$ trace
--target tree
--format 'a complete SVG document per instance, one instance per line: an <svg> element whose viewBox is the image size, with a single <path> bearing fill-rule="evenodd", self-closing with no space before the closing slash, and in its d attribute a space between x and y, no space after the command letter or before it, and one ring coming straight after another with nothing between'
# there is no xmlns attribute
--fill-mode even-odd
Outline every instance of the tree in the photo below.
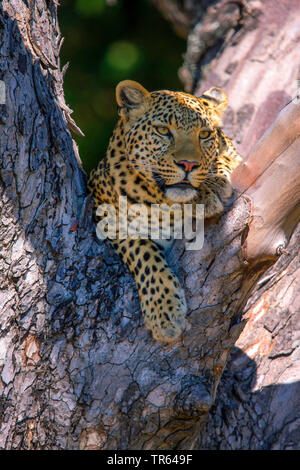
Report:
<svg viewBox="0 0 300 470"><path fill-rule="evenodd" d="M181 344L166 346L152 340L142 321L134 281L115 253L106 244L96 242L92 217L92 202L86 191L86 181L76 146L69 129L80 133L64 100L63 74L58 56L62 41L57 19L57 2L41 0L4 0L0 6L0 80L6 96L0 103L1 195L1 250L0 411L1 420L0 447L8 449L98 449L287 448L296 448L299 437L296 378L297 343L294 333L298 308L295 281L299 273L296 258L299 245L299 156L298 103L289 103L250 154L247 162L234 176L237 192L233 207L217 222L206 227L204 248L198 252L185 252L183 243L178 242L169 260L178 266L189 298L189 327ZM231 133L245 154L268 127L291 98L298 65L294 44L299 33L296 19L300 8L296 2L282 2L278 7L265 1L263 9L259 2L219 3L207 8L208 2L173 2L166 0L156 4L171 13L175 25L179 14L187 31L192 25L191 17L199 19L189 36L187 52L181 74L188 90L197 92L211 83L224 86L229 95L231 107L225 119L225 131ZM206 31L217 19L223 24L221 30ZM200 51L197 41L199 30L206 39ZM282 70L288 71L287 76L278 80ZM272 83L276 83L275 92L268 93ZM249 388L256 378L256 385L252 393ZM206 75L200 82L200 69Z"/></svg>

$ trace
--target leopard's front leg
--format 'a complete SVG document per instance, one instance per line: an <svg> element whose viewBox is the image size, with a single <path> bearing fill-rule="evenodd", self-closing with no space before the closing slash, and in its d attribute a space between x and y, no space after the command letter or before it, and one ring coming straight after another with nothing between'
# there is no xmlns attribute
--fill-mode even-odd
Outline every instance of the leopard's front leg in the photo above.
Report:
<svg viewBox="0 0 300 470"><path fill-rule="evenodd" d="M121 239L110 240L111 244L121 256L123 260L127 265L135 278L139 294L142 311L146 325L152 332L154 339L165 342L170 342L176 340L184 330L185 326L185 317L187 310L184 292L177 278L168 265L162 250L150 239L132 239L128 238L123 240Z"/></svg>

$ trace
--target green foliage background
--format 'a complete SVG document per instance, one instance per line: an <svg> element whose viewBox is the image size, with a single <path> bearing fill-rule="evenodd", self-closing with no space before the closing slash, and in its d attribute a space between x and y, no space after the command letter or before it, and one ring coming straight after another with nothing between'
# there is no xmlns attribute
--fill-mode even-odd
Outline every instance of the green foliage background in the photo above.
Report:
<svg viewBox="0 0 300 470"><path fill-rule="evenodd" d="M77 141L85 170L89 172L105 154L109 138L117 119L114 89L118 82L125 79L137 80L150 90L166 89L181 90L182 86L178 77L178 69L182 62L182 58L185 48L185 41L177 37L169 24L147 0L110 0L111 6L104 0L62 0L59 10L60 27L65 40L61 55L62 65L69 61L70 65L65 77L65 88L66 101L74 111L72 116L84 133L85 137L73 136Z"/></svg>

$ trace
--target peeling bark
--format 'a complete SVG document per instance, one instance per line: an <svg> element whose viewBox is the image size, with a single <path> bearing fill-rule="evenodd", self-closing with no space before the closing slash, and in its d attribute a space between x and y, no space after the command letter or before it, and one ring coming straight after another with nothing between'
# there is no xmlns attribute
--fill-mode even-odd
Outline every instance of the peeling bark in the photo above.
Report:
<svg viewBox="0 0 300 470"><path fill-rule="evenodd" d="M3 0L0 6L0 78L6 85L6 103L0 105L1 193L0 307L0 447L7 449L143 449L242 448L296 448L299 429L297 425L297 358L296 315L299 310L296 281L298 271L299 230L295 232L287 248L290 254L263 257L257 252L245 265L243 243L251 241L251 210L259 206L254 183L243 196L237 191L234 205L219 221L206 227L204 248L198 252L184 251L184 243L178 242L170 255L170 261L177 269L187 292L189 311L189 325L181 343L167 346L154 341L143 325L134 281L125 267L106 243L97 243L91 215L92 204L86 192L85 177L69 128L80 133L64 100L63 75L59 60L59 51L62 41L58 26L56 1ZM276 16L266 1L258 24L228 42L223 52L206 69L206 78L197 84L197 89L214 80L214 85L224 86L230 97L231 106L225 124L245 154L273 121L289 95L298 67L293 46L298 36L296 17L299 7L295 2L282 3L285 15ZM275 96L268 92L273 75L264 78L257 48L264 54L264 66L274 70L274 81L283 67L288 71ZM261 49L261 36L269 19L268 14L282 22L274 30L276 49L267 41L266 51ZM283 208L283 220L290 226L289 212L299 219L295 204ZM297 158L297 135L286 149L287 158ZM260 172L260 189L268 182L270 168ZM255 83L259 84L253 92L250 73L256 61ZM206 10L196 17L207 24ZM240 59L232 66L232 48ZM288 401L288 406L280 407L281 400ZM284 187L279 180L278 190Z"/></svg>

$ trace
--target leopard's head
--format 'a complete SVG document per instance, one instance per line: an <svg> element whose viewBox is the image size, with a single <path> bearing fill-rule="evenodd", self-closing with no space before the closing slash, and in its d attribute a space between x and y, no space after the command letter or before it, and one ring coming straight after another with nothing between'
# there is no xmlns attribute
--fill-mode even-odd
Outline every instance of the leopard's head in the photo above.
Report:
<svg viewBox="0 0 300 470"><path fill-rule="evenodd" d="M206 179L214 177L214 165L218 156L223 149L224 143L220 133L221 115L227 104L227 96L222 89L214 87L209 89L199 98L189 94L181 92L161 91L149 92L137 82L127 80L120 83L116 89L116 96L119 112L124 129L125 139L125 150L128 158L132 165L148 183L157 185L167 198L176 202L187 202L193 200L197 195L197 190Z"/></svg>

